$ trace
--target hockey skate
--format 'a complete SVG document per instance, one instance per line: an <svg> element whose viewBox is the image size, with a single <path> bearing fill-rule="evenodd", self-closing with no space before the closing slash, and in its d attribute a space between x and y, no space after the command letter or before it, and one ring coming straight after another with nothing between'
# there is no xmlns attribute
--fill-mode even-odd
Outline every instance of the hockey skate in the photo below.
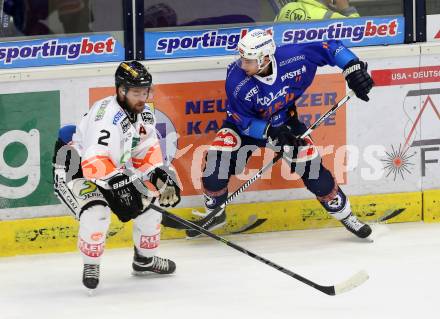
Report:
<svg viewBox="0 0 440 319"><path fill-rule="evenodd" d="M84 264L83 273L83 283L86 288L90 289L94 289L98 286L99 280L100 266L96 264Z"/></svg>
<svg viewBox="0 0 440 319"><path fill-rule="evenodd" d="M372 231L371 227L367 224L366 224L359 220L356 216L351 213L349 213L351 214L347 217L341 220L341 222L345 227L348 230L360 238L367 238L372 232Z"/></svg>
<svg viewBox="0 0 440 319"><path fill-rule="evenodd" d="M139 255L135 247L134 256L132 266L134 275L138 275L142 276L150 273L165 274L171 274L175 272L176 266L175 262L169 259L163 258L156 256L150 257L146 257Z"/></svg>
<svg viewBox="0 0 440 319"><path fill-rule="evenodd" d="M218 213L209 219L205 217L199 220L192 222L195 224L201 227L210 231L217 229L223 226L226 222L226 216L225 209L223 209ZM185 231L188 238L194 238L198 237L202 234L196 230L190 229Z"/></svg>

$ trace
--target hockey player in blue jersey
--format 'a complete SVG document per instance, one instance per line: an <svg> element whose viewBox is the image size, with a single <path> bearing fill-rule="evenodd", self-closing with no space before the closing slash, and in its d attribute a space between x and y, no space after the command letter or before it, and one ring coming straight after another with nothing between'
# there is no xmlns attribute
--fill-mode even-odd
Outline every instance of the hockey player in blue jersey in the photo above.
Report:
<svg viewBox="0 0 440 319"><path fill-rule="evenodd" d="M351 211L349 200L336 182L329 170L322 165L318 151L310 138L302 139L298 137L307 130L306 125L299 121L296 110L295 102L311 84L315 76L317 67L326 65L337 66L341 68L350 89L354 91L357 97L365 101L369 101L368 94L373 85L373 81L368 73L366 64L359 60L356 55L337 41L318 42L303 44L292 44L276 47L271 35L262 30L257 29L250 32L241 39L238 45L240 58L228 67L225 87L228 100L226 121L218 132L207 153L206 163L202 178L205 200L205 206L207 214L225 201L228 194L228 183L231 176L242 172L252 151L262 146L273 145L279 149L290 145L290 151L284 154L283 159L289 162L293 173L300 165L302 172L301 177L307 189L313 193L328 213L341 222L351 232L362 239L371 235L371 227L359 220ZM201 226L212 231L226 222L226 214L224 209L211 218L202 218L196 222ZM187 237L199 236L199 232L187 229ZM238 152L245 147L247 152Z"/></svg>

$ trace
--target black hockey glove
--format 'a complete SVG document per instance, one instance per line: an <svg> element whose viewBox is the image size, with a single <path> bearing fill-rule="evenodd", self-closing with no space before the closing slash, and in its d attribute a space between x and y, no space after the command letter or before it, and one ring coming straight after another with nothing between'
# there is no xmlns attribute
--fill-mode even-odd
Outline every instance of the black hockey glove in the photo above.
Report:
<svg viewBox="0 0 440 319"><path fill-rule="evenodd" d="M109 201L110 207L118 216L122 220L128 218L128 220L138 215L142 211L143 207L140 190L139 192L133 183L141 182L136 175L129 176L119 173L109 179L108 183L111 188L112 197Z"/></svg>
<svg viewBox="0 0 440 319"><path fill-rule="evenodd" d="M266 136L272 140L275 146L279 146L281 147L288 146L292 146L296 148L298 147L307 145L306 141L299 137L294 134L289 126L285 124L277 127L273 127L269 125L266 131Z"/></svg>
<svg viewBox="0 0 440 319"><path fill-rule="evenodd" d="M177 184L177 176L173 171L163 166L154 169L150 176L150 181L156 188L159 192L159 205L166 207L173 207L177 205L181 200L180 193L180 189Z"/></svg>
<svg viewBox="0 0 440 319"><path fill-rule="evenodd" d="M369 101L368 93L369 93L374 83L371 77L367 71L367 64L361 61L357 60L353 60L347 64L344 68L343 73L348 84L349 88L353 90L358 98L365 101Z"/></svg>

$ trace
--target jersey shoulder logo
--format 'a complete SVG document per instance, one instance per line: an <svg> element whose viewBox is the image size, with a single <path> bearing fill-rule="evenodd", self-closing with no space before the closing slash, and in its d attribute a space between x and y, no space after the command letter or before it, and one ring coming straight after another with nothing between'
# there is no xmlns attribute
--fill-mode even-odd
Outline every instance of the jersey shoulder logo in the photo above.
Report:
<svg viewBox="0 0 440 319"><path fill-rule="evenodd" d="M128 117L125 117L120 123L122 130L123 133L126 133L129 129L131 125L130 121L129 121Z"/></svg>
<svg viewBox="0 0 440 319"><path fill-rule="evenodd" d="M124 115L124 112L120 110L115 114L115 115L113 119L113 125L116 125L119 121Z"/></svg>
<svg viewBox="0 0 440 319"><path fill-rule="evenodd" d="M154 123L154 117L152 113L148 112L142 112L141 115L142 120L145 124L149 125L153 125Z"/></svg>
<svg viewBox="0 0 440 319"><path fill-rule="evenodd" d="M100 120L104 117L105 113L107 107L110 102L111 101L107 99L102 101L101 105L100 105L95 117L95 122Z"/></svg>
<svg viewBox="0 0 440 319"><path fill-rule="evenodd" d="M252 97L257 94L259 93L259 91L258 86L254 86L254 87L250 89L251 90L247 92L245 98L246 101L251 101Z"/></svg>

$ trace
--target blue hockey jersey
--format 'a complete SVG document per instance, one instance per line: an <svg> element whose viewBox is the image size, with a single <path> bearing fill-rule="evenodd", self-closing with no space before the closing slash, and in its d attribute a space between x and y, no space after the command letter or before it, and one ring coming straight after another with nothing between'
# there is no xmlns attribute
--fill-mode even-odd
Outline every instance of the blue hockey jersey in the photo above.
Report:
<svg viewBox="0 0 440 319"><path fill-rule="evenodd" d="M259 139L263 139L265 129L268 123L274 126L282 125L290 116L288 110L311 84L314 78L318 66L330 65L342 68L357 57L339 41L330 40L326 42L317 42L301 44L290 44L277 47L272 64L273 71L271 75L264 77L256 75L248 77L235 61L228 67L225 87L228 100L226 121L234 123L243 134Z"/></svg>

